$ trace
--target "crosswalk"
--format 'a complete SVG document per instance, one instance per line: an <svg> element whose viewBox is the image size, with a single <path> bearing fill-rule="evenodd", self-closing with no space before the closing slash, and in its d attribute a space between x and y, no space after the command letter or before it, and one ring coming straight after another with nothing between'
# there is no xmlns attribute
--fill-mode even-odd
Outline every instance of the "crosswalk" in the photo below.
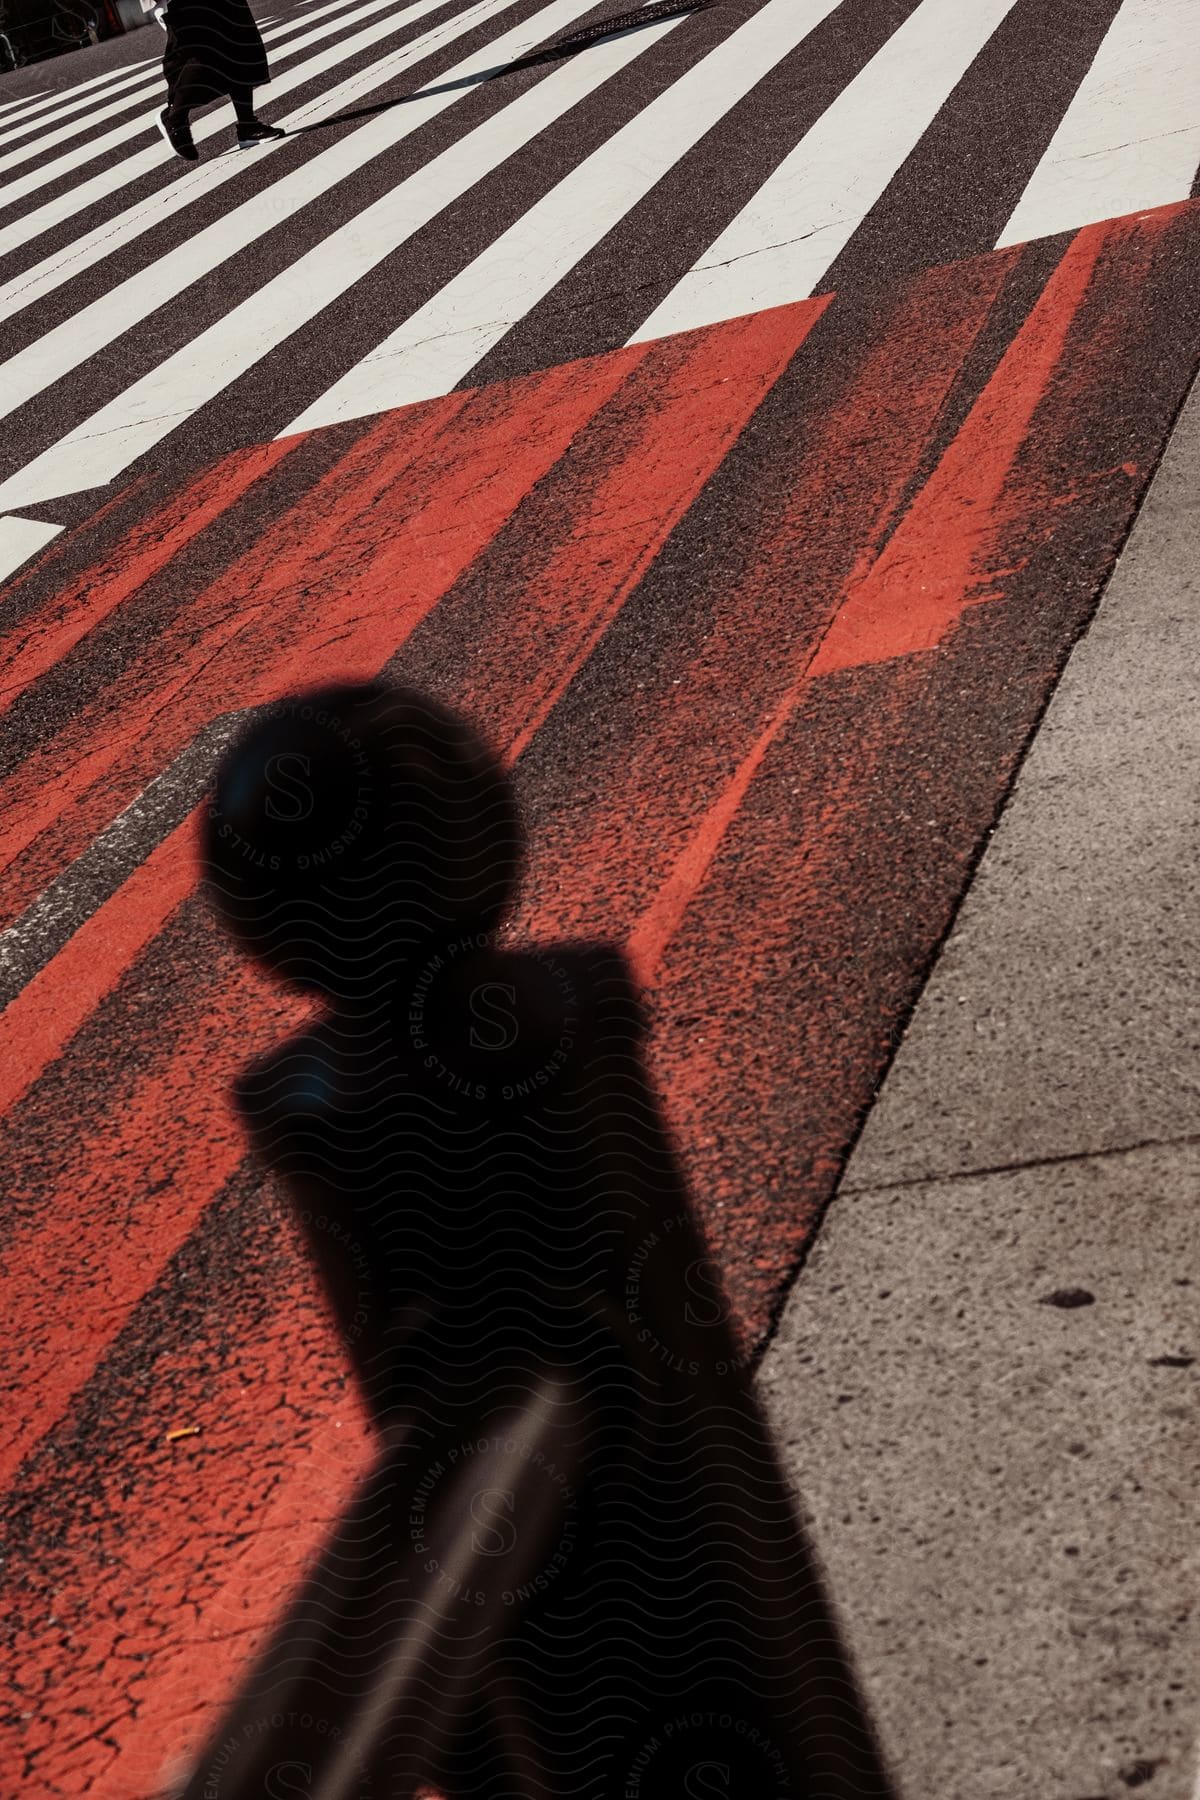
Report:
<svg viewBox="0 0 1200 1800"><path fill-rule="evenodd" d="M1126 0L997 244L1002 246L1057 232L1100 217L1117 216L1168 203L1194 190L1197 170L1197 92L1200 87L1200 10L1188 0Z"/></svg>
<svg viewBox="0 0 1200 1800"><path fill-rule="evenodd" d="M215 759L249 710L298 685L381 674L417 684L470 715L513 768L531 839L515 933L625 943L647 1000L647 1053L749 1342L760 1341L808 1244L1062 662L1088 620L1195 370L1200 141L1194 13L1174 0L730 0L663 6L564 55L532 55L614 18L627 0L300 0L267 26L275 79L258 104L291 135L251 156L234 153L228 107L198 117L199 165L173 161L152 128L159 66L146 59L0 105L0 150L14 184L76 159L0 211L0 786L0 1311L8 1322L0 1431L0 1612L17 1677L0 1719L0 1768L22 1768L28 1793L119 1800L161 1792L162 1762L199 1735L370 1450L336 1341L226 1101L233 1073L296 1024L305 1003L267 986L218 935L198 892L194 829Z"/></svg>
<svg viewBox="0 0 1200 1800"><path fill-rule="evenodd" d="M467 710L515 768L532 841L516 932L623 940L647 995L654 1064L698 1200L754 1342L811 1234L1062 658L1082 630L1193 373L1200 211L1193 203L914 275L874 296L818 298L229 455L181 486L164 470L13 583L1 620L0 849L0 1158L5 1166L0 1309L8 1325L0 1435L0 1598L21 1686L0 1722L0 1766L29 1768L28 1792L119 1800L159 1793L163 1751L190 1741L225 1694L367 1450L334 1340L225 1099L234 1071L297 1024L302 1002L268 988L221 941L196 892L195 826L214 758L249 709L300 684L383 671Z"/></svg>
<svg viewBox="0 0 1200 1800"><path fill-rule="evenodd" d="M945 185L959 165L975 252L1189 197L1200 169L1200 8L1191 0L972 0L711 0L602 35L573 54L511 69L524 56L605 19L595 1L327 0L295 10L265 31L274 77L258 106L290 136L247 157L228 154L229 108L212 109L195 122L205 161L184 169L153 131L162 78L151 59L0 110L0 415L6 422L0 465L0 576L11 573L58 522L74 522L152 460L188 462L192 437L221 449L376 413L476 382L790 303L851 280L860 237L879 266L881 219L909 266L942 260ZM971 95L1007 78L1009 42L1035 32L1045 48L1015 103L1023 120L1020 182L979 183L980 139L991 129ZM937 140L954 153L935 206L889 204ZM1078 79L1055 78L1056 55L1069 50ZM615 245L631 277L613 282ZM653 252L654 282L637 278Z"/></svg>

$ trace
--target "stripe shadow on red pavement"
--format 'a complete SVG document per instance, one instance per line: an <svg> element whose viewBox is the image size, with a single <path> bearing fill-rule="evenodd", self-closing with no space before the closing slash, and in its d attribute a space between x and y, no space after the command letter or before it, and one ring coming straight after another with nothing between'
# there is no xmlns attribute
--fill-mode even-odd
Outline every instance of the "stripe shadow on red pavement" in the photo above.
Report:
<svg viewBox="0 0 1200 1800"><path fill-rule="evenodd" d="M0 1063L11 1192L0 1287L14 1342L1 1452L9 1485L11 1621L31 1687L0 1726L6 1766L26 1764L43 1792L127 1795L229 1684L353 1467L361 1435L291 1242L244 1160L224 1092L236 1067L290 1024L296 1008L233 963L194 896L194 812L230 718L295 684L386 669L468 710L514 765L534 844L516 931L624 937L651 996L654 1066L691 1180L749 1338L759 1340L801 1257L1072 642L1088 621L1194 372L1200 269L1200 206L1191 202L927 271L871 296L831 295L232 455L175 491L163 476L118 499L0 594L7 678L0 760L0 860L6 865ZM200 1407L220 1428L164 1471L160 1426Z"/></svg>

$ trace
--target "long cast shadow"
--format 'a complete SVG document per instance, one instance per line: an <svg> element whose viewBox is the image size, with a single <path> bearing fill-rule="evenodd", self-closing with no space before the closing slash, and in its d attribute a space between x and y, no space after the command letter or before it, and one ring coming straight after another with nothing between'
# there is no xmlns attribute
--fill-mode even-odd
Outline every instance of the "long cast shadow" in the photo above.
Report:
<svg viewBox="0 0 1200 1800"><path fill-rule="evenodd" d="M465 89L527 68L562 60L595 43L635 31L661 20L706 9L714 0L656 0L653 4L598 22L588 29L504 64L471 75L345 112L290 130L286 135L300 135L366 119L421 98Z"/></svg>

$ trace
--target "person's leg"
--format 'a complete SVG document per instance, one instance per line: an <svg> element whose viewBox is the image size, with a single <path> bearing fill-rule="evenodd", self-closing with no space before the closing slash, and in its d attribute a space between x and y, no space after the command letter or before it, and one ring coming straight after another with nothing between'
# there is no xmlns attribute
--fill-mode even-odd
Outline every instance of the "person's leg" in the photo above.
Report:
<svg viewBox="0 0 1200 1800"><path fill-rule="evenodd" d="M249 125L255 123L255 118L252 101L252 89L247 86L230 86L229 95L234 107L236 119L239 125Z"/></svg>
<svg viewBox="0 0 1200 1800"><path fill-rule="evenodd" d="M163 61L163 71L167 86L167 105L157 120L158 127L165 140L175 153L186 160L195 161L199 155L191 135L188 116L192 107L203 104L216 95L207 72L180 47L173 33L168 27L168 42Z"/></svg>
<svg viewBox="0 0 1200 1800"><path fill-rule="evenodd" d="M195 59L178 54L172 58L164 57L164 71L167 77L168 93L167 110L173 119L185 121L191 110L207 104L221 96L223 90L211 72Z"/></svg>
<svg viewBox="0 0 1200 1800"><path fill-rule="evenodd" d="M252 101L252 90L248 87L230 87L230 97L234 106L237 123L237 133L239 148L280 138L286 135L282 130L258 120L254 113Z"/></svg>

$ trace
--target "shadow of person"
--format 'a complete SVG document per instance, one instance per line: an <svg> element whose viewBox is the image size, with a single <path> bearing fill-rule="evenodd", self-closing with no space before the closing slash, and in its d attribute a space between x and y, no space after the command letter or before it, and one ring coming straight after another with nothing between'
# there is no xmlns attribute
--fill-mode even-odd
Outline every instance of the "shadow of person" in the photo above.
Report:
<svg viewBox="0 0 1200 1800"><path fill-rule="evenodd" d="M635 33L662 19L680 16L706 8L713 0L655 0L652 4L640 9L598 22L586 30L505 63L450 81L424 87L412 93L383 100L364 107L351 109L305 125L291 128L287 135L297 136L367 119L398 107L433 96L460 91L531 68L566 59L591 45L614 37Z"/></svg>
<svg viewBox="0 0 1200 1800"><path fill-rule="evenodd" d="M722 1285L694 1214L643 1063L644 1015L623 955L605 943L508 943L503 934L523 860L519 819L509 780L465 723L418 692L371 683L296 694L266 709L221 764L202 830L207 893L236 941L279 980L320 997L322 1016L239 1078L237 1106L260 1159L281 1175L380 1437L380 1457L180 1793L188 1800L246 1800L283 1786L280 1770L302 1768L309 1800L411 1800L427 1785L450 1800L601 1800L792 1794L851 1800L888 1794L886 1777L758 1402Z"/></svg>

